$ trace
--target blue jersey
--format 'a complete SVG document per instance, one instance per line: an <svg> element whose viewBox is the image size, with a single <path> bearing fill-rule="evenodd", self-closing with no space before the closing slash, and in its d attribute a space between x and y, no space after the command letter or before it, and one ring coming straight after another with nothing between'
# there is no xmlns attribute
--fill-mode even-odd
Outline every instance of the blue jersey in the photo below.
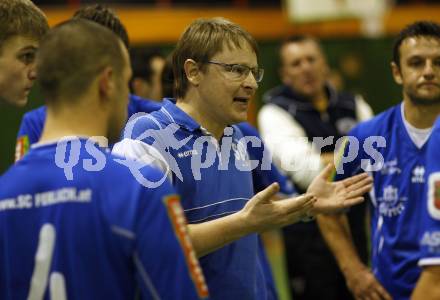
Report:
<svg viewBox="0 0 440 300"><path fill-rule="evenodd" d="M249 163L245 146L237 142L242 138L242 134L237 127L229 127L225 130L227 138L223 139L221 145L204 129L194 120L170 101L166 100L161 109L147 116L136 119L130 137L137 138L143 142L124 140L119 144L115 144L114 152L140 157L149 151L147 145L151 145L160 152L171 172L173 185L182 197L182 205L189 223L194 224L211 220L231 214L240 210L253 195L252 176L250 170L244 170ZM200 262L210 291L210 296L214 299L267 299L267 289L265 285L265 277L259 256L257 234L251 234L201 258Z"/></svg>
<svg viewBox="0 0 440 300"><path fill-rule="evenodd" d="M440 141L440 117L436 122L427 145L427 160L426 177L427 183L422 206L423 210L421 220L421 232L420 246L421 250L419 264L421 266L440 265L440 168L439 151L438 149Z"/></svg>
<svg viewBox="0 0 440 300"><path fill-rule="evenodd" d="M371 214L371 222L372 270L377 278L394 299L405 299L409 298L421 271L417 265L419 228L418 223L421 211L421 197L424 187L424 180L423 175L426 165L425 159L426 145L419 149L410 138L404 123L401 105L397 105L372 119L357 126L348 135L357 138L359 145L359 152L352 161L340 164L338 168L342 167L344 174L337 174L336 179L342 179L364 170L368 170L367 166L368 162L372 165L371 174L374 180L374 187L370 194L371 198L370 210ZM344 156L348 157L349 149L356 150L350 146L346 148Z"/></svg>
<svg viewBox="0 0 440 300"><path fill-rule="evenodd" d="M63 165L64 156L55 143L35 145L25 157L7 171L0 179L0 266L0 299L25 299L30 294L49 299L49 293L64 290L68 299L132 299L140 293L142 299L196 299L207 295L207 290L191 245L186 243L184 219L178 199L170 185L166 182L156 189L148 189L139 184L126 167L115 161L115 157L98 147L85 146L86 141L75 139L61 142L77 163L70 172L57 166ZM142 169L143 175L153 181L161 177L161 173L147 166Z"/></svg>
<svg viewBox="0 0 440 300"><path fill-rule="evenodd" d="M15 161L17 161L25 155L29 149L30 145L37 143L41 136L46 118L46 106L42 106L38 108L28 112L23 116L17 136L17 140L15 152ZM144 99L135 95L130 94L128 106L128 119L134 114L138 112L143 112L148 113L160 109L160 104L151 100Z"/></svg>

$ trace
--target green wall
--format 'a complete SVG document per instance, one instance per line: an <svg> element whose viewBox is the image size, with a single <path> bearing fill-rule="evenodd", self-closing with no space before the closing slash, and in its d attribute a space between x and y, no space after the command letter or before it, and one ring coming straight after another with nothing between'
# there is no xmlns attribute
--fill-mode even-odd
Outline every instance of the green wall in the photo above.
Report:
<svg viewBox="0 0 440 300"><path fill-rule="evenodd" d="M392 39L388 38L374 39L355 38L353 39L333 39L323 40L322 44L331 68L339 69L343 60L348 56L357 57L361 63L356 76L345 78L345 89L361 93L377 113L399 102L401 98L400 88L393 81L389 65L392 51ZM0 157L0 173L4 172L13 161L16 135L22 116L25 112L42 105L43 101L35 89L31 94L30 103L24 109L18 109L0 106L0 126L1 134ZM256 100L259 107L262 93L279 83L278 74L278 60L277 56L278 46L278 41L260 42L260 63L265 69L265 77L258 90ZM168 53L173 46L167 45L155 45L162 48L164 53Z"/></svg>

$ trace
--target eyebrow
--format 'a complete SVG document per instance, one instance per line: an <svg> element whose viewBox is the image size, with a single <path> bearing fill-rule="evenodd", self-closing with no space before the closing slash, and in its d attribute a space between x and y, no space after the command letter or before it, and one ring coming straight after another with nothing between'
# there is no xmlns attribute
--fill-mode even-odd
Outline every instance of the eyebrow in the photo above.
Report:
<svg viewBox="0 0 440 300"><path fill-rule="evenodd" d="M27 46L23 48L22 48L19 50L20 52L23 51L31 50L36 51L38 48L34 46Z"/></svg>

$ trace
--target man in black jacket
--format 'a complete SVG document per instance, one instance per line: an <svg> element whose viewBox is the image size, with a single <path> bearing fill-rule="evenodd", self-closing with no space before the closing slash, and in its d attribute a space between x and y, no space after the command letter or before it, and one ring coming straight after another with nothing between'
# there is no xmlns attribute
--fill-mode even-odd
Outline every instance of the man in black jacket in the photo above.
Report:
<svg viewBox="0 0 440 300"><path fill-rule="evenodd" d="M333 161L335 147L339 138L345 135L358 122L372 117L372 110L362 98L348 93L337 91L328 83L329 69L322 50L317 40L308 36L294 36L284 41L280 48L281 76L283 84L268 91L264 96L265 104L260 111L258 118L261 134L273 154L275 163L290 176L295 183L298 190L303 191L324 165ZM350 298L344 279L324 241L315 222L295 224L284 229L284 235L290 285L294 299L345 299ZM352 209L350 223L356 245L363 259L367 260L365 228L365 209L363 205Z"/></svg>

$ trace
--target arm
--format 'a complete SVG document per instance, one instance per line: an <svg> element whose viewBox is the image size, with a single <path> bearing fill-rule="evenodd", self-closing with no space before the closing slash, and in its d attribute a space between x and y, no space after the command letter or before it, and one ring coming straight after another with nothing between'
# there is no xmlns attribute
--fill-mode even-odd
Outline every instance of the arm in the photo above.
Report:
<svg viewBox="0 0 440 300"><path fill-rule="evenodd" d="M38 142L42 132L44 124L45 114L45 108L40 108L31 111L25 114L22 119L17 136L15 152L15 161L19 160L28 152L31 145Z"/></svg>
<svg viewBox="0 0 440 300"><path fill-rule="evenodd" d="M279 191L278 184L273 184L250 199L243 209L234 214L211 221L198 224L190 225L190 235L197 253L199 257L214 251L233 241L252 233L260 233L267 230L283 227L296 222L314 213L331 212L339 211L363 201L362 195L371 188L371 179L366 173L357 175L336 183L328 182L327 179L332 170L331 166L327 166L312 182L309 189L309 193L298 197L281 200L276 200L275 194Z"/></svg>
<svg viewBox="0 0 440 300"><path fill-rule="evenodd" d="M432 265L424 267L415 289L413 292L411 299L416 300L429 300L440 299L440 284L439 286L440 278L440 265Z"/></svg>
<svg viewBox="0 0 440 300"><path fill-rule="evenodd" d="M391 297L377 280L367 266L363 264L358 255L354 245L348 223L348 220L345 214L337 214L333 215L319 215L317 218L320 230L325 240L336 259L337 263L345 278L348 287L356 299L391 299Z"/></svg>
<svg viewBox="0 0 440 300"><path fill-rule="evenodd" d="M299 221L312 207L316 199L310 195L305 195L280 201L274 200L273 196L279 191L278 184L273 184L250 199L243 209L236 213L210 221L196 224L189 224L189 233L198 257L201 257L245 236L254 233L259 233L269 229L279 228Z"/></svg>
<svg viewBox="0 0 440 300"><path fill-rule="evenodd" d="M374 115L372 108L369 105L360 94L355 96L356 112L356 116L358 121L360 122L365 121L371 119Z"/></svg>
<svg viewBox="0 0 440 300"><path fill-rule="evenodd" d="M302 127L285 111L281 108L273 104L269 104L262 107L258 115L258 121L261 135L265 143L269 148L277 165L282 167L298 186L305 190L312 181L319 173L322 166L321 161L320 153L313 148L311 143L307 140L307 136ZM306 165L303 164L307 156Z"/></svg>

